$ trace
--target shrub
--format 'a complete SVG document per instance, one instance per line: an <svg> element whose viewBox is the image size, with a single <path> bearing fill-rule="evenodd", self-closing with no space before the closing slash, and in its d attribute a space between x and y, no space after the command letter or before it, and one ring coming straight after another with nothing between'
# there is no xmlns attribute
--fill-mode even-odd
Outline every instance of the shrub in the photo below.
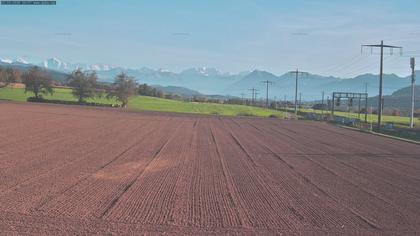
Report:
<svg viewBox="0 0 420 236"><path fill-rule="evenodd" d="M250 112L239 112L241 113L237 113L237 116L255 116Z"/></svg>

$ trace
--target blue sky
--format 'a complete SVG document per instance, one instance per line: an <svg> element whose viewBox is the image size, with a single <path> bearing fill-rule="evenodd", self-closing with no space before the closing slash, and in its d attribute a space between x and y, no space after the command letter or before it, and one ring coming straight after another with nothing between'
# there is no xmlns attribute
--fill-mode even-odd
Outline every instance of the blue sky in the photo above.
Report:
<svg viewBox="0 0 420 236"><path fill-rule="evenodd" d="M38 62L51 57L56 57L64 61L87 63L107 63L131 68L150 67L155 69L160 68L177 71L192 67L215 67L223 71L233 73L256 69L267 70L276 74L281 74L298 67L309 72L348 77L361 73L370 72L377 73L379 59L374 50L372 56L369 49L361 53L360 45L364 43L378 43L382 38L387 43L401 45L407 53L403 56L385 56L385 72L405 75L409 74L409 55L420 55L420 0L380 0L358 1L296 0L292 1L272 0L259 1L255 0L171 1L156 0L152 1L80 0L58 0L56 6L0 6L0 58L11 58L22 57L31 62Z"/></svg>

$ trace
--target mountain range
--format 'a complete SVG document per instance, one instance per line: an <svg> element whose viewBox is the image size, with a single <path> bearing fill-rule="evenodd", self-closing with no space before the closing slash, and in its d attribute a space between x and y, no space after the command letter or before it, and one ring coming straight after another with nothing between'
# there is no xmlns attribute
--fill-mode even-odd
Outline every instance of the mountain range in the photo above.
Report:
<svg viewBox="0 0 420 236"><path fill-rule="evenodd" d="M295 87L295 79L294 75L287 73L280 75L276 75L266 71L256 70L234 74L224 73L214 68L210 68L204 67L187 69L178 73L160 69L152 69L145 67L134 69L105 64L94 64L72 63L64 62L56 58L52 58L39 63L31 63L50 70L66 74L78 68L88 71L96 71L101 82L112 82L115 76L120 73L124 72L133 77L139 83L146 83L150 85L160 86L181 87L185 88L193 94L215 94L222 95L251 97L249 89L254 88L258 89L258 98L265 98L266 94L266 88L262 81L273 81L269 88L269 95L270 99L283 100L285 96L289 101L294 99ZM348 92L365 92L366 83L369 96L376 96L378 92L379 75L364 74L351 78L341 78L330 76L325 76L308 73L303 75L299 78L298 87L304 101L317 100L321 98L322 90L328 97L333 91ZM384 95L391 95L394 91L410 85L410 77L400 77L394 74L384 74ZM31 65L23 59L18 58L14 60L6 59L0 59L0 65L6 66L11 65L24 67Z"/></svg>

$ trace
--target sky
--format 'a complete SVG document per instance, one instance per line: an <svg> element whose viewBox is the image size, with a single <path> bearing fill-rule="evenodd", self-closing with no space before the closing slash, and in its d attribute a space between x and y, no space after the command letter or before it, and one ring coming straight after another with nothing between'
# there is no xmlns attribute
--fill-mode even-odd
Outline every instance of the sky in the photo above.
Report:
<svg viewBox="0 0 420 236"><path fill-rule="evenodd" d="M171 1L115 0L57 0L57 6L0 6L0 58L16 58L21 57L30 62L40 62L48 58L56 57L63 61L75 63L102 63L134 68L149 67L155 69L165 69L177 72L193 67L214 67L224 72L235 73L257 69L269 71L275 74L281 74L297 68L313 73L343 77L351 77L358 74L379 72L379 50L361 49L361 44L376 44L383 40L385 44L403 46L403 56L396 52L391 56L389 50L386 50L384 72L405 75L410 73L409 56L420 56L420 0L352 0L342 1L320 0L266 0L262 1L252 0L175 0Z"/></svg>

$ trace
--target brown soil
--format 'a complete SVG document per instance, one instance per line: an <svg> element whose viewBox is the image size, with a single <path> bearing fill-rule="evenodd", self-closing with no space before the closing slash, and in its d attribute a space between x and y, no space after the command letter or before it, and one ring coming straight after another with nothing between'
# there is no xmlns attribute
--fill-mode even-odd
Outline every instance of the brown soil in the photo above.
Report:
<svg viewBox="0 0 420 236"><path fill-rule="evenodd" d="M38 104L20 104L0 102L0 231L5 234L65 235L84 234L140 234L144 233L195 234L242 234L377 235L420 235L420 146L413 144L339 128L323 123L254 118L228 118L150 113L126 112L114 109Z"/></svg>

